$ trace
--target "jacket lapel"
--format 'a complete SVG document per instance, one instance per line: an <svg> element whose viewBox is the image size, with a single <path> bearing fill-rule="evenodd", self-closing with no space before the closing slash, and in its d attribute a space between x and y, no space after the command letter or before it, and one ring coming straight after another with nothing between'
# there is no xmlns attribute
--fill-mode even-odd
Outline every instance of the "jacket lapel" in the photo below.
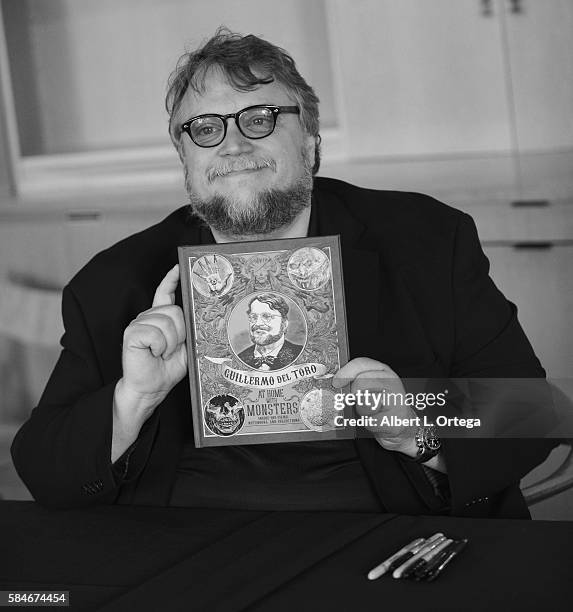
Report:
<svg viewBox="0 0 573 612"><path fill-rule="evenodd" d="M360 356L370 356L372 352L372 344L379 335L383 302L380 295L381 285L381 265L376 240L359 221L352 216L342 202L334 197L317 193L313 199L313 205L318 218L318 231L321 236L340 234L347 326L349 333L349 353L351 359Z"/></svg>
<svg viewBox="0 0 573 612"><path fill-rule="evenodd" d="M340 234L341 238L347 324L349 332L350 358L367 357L378 359L380 354L386 354L385 347L380 347L385 330L384 319L386 296L390 295L387 263L381 255L385 250L378 236L373 236L366 227L351 215L346 205L335 197L319 194L314 198L320 235L333 235ZM355 441L357 452L369 480L385 511L418 515L422 511L435 512L442 503L433 494L432 487L418 464L406 465L395 454L382 448L375 439L366 436L364 430Z"/></svg>

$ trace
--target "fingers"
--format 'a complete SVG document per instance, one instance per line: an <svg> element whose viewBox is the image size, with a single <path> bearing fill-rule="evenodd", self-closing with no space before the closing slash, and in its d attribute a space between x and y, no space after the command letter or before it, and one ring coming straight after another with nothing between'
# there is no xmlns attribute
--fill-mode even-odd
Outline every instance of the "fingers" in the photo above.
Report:
<svg viewBox="0 0 573 612"><path fill-rule="evenodd" d="M139 314L137 318L126 328L124 335L124 346L128 348L149 348L155 357L170 358L185 341L186 333L182 309L175 305L175 294L179 281L179 265L175 265L164 277L156 289L151 308Z"/></svg>
<svg viewBox="0 0 573 612"><path fill-rule="evenodd" d="M137 349L149 349L155 358L164 355L167 346L167 340L165 336L159 328L153 325L148 325L135 322L125 329L124 338L124 350Z"/></svg>
<svg viewBox="0 0 573 612"><path fill-rule="evenodd" d="M169 328L174 327L176 336L176 343L178 344L184 341L186 336L186 331L183 313L182 309L179 306L173 305L171 306L161 306L150 309L139 314L135 321L143 321L145 318L145 322L151 324L156 320L159 324L162 320ZM169 321L164 321L165 316Z"/></svg>
<svg viewBox="0 0 573 612"><path fill-rule="evenodd" d="M152 307L171 305L175 304L175 294L179 281L179 266L177 263L166 275L162 280L156 290L152 304Z"/></svg>
<svg viewBox="0 0 573 612"><path fill-rule="evenodd" d="M370 415L384 408L382 397L384 391L391 393L404 391L401 380L398 376L388 365L370 358L357 358L350 361L337 372L332 382L333 386L338 388L350 385L350 393L361 395L361 402L354 404L355 411L360 415L366 414Z"/></svg>
<svg viewBox="0 0 573 612"><path fill-rule="evenodd" d="M362 401L356 403L355 408L356 412L360 415L365 414L373 414L378 412L391 410L397 406L401 406L403 395L405 391L400 378L383 371L371 371L358 375L352 382L350 389L352 394L359 396L362 392Z"/></svg>
<svg viewBox="0 0 573 612"><path fill-rule="evenodd" d="M398 376L389 366L373 359L367 358L356 358L350 361L337 372L333 378L332 385L337 388L343 387L349 384L358 378L397 378Z"/></svg>
<svg viewBox="0 0 573 612"><path fill-rule="evenodd" d="M126 330L124 340L128 347L139 348L149 348L155 357L161 356L165 359L170 358L177 350L185 340L185 328L180 307L160 307L146 311L137 317Z"/></svg>

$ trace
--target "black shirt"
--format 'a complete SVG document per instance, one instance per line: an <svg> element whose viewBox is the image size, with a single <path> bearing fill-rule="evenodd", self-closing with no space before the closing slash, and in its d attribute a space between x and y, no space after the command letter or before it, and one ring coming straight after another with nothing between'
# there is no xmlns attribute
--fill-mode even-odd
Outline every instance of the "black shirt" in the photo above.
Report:
<svg viewBox="0 0 573 612"><path fill-rule="evenodd" d="M190 438L184 445L170 501L171 506L227 508L258 510L329 510L379 512L382 508L370 485L352 440L338 440L301 443L287 443L222 447L196 448ZM309 236L321 235L313 205L309 225ZM210 245L215 242L209 227L203 226L201 233L201 243Z"/></svg>

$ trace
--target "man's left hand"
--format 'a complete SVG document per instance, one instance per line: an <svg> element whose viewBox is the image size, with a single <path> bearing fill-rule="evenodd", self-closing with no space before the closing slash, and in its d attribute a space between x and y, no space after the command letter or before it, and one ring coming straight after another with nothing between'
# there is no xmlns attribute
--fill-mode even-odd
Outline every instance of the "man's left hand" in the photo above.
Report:
<svg viewBox="0 0 573 612"><path fill-rule="evenodd" d="M369 358L356 358L350 361L337 372L332 383L334 387L338 388L351 385L350 392L355 395L360 394L363 400L371 399L369 402L356 402L355 409L359 416L372 416L374 424L367 428L373 432L379 444L388 450L397 451L415 457L417 453L417 447L415 441L415 435L418 428L415 421L410 420L418 416L410 406L405 405L403 401L374 401L373 394L397 394L397 398L404 398L405 390L400 378L388 365ZM382 416L393 416L402 420L407 419L406 424L394 426L382 424Z"/></svg>

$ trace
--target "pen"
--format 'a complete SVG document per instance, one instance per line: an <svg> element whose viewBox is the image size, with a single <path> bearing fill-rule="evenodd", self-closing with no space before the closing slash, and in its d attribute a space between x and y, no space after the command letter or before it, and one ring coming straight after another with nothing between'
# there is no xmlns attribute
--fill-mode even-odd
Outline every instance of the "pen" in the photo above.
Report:
<svg viewBox="0 0 573 612"><path fill-rule="evenodd" d="M408 578L420 572L424 572L430 563L430 562L434 562L436 557L440 558L440 554L452 544L453 540L448 538L444 540L437 546L429 552L420 558L406 569L402 574L401 578Z"/></svg>
<svg viewBox="0 0 573 612"><path fill-rule="evenodd" d="M444 548L434 557L426 564L422 567L418 568L414 573L416 581L424 579L435 569L442 563L449 554L451 550L455 545L457 541L453 540L450 540L449 544Z"/></svg>
<svg viewBox="0 0 573 612"><path fill-rule="evenodd" d="M385 573L390 570L393 563L401 559L405 560L416 553L426 541L424 538L417 538L388 558L386 560L375 567L368 573L367 578L370 580L374 580L381 576Z"/></svg>
<svg viewBox="0 0 573 612"><path fill-rule="evenodd" d="M464 548L468 541L466 538L461 540L457 541L455 545L451 550L443 562L425 578L428 581L433 581L441 574L444 569L460 551Z"/></svg>
<svg viewBox="0 0 573 612"><path fill-rule="evenodd" d="M417 546L410 551L404 554L397 558L388 566L387 571L391 573L421 550L421 549L426 543L425 539L421 544Z"/></svg>
<svg viewBox="0 0 573 612"><path fill-rule="evenodd" d="M400 566L393 571L393 577L398 579L402 577L403 572L425 555L442 543L446 538L442 533L438 533L427 540L427 541L420 551Z"/></svg>

